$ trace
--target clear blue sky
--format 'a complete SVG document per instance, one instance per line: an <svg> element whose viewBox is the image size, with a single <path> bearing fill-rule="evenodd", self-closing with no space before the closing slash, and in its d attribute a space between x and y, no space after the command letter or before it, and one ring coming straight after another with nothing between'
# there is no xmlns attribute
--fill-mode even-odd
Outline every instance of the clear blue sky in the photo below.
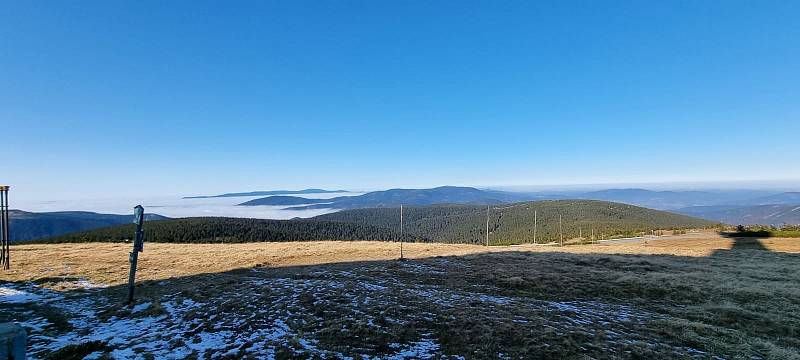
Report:
<svg viewBox="0 0 800 360"><path fill-rule="evenodd" d="M551 1L291 1L244 2L152 1L8 1L0 9L0 126L3 160L0 181L12 184L18 196L63 198L206 193L263 189L318 187L347 188L422 187L440 185L494 185L800 179L800 1Z"/></svg>

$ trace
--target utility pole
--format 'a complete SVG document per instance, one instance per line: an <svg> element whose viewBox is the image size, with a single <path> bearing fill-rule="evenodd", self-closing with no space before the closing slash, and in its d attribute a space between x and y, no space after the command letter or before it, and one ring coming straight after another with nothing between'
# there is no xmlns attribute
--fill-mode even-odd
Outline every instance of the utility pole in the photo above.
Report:
<svg viewBox="0 0 800 360"><path fill-rule="evenodd" d="M563 246L563 238L562 221L562 216L563 215L559 214L559 224L560 242L560 246L564 247Z"/></svg>
<svg viewBox="0 0 800 360"><path fill-rule="evenodd" d="M141 205L137 205L134 209L134 222L136 225L135 239L133 245L133 250L129 255L130 267L128 289L127 305L133 303L135 282L135 275L137 267L138 257L138 253L143 251L143 237L144 233L142 228L144 220L144 209Z"/></svg>
<svg viewBox="0 0 800 360"><path fill-rule="evenodd" d="M487 209L486 226L486 246L489 246L489 215L490 207L491 206L487 205Z"/></svg>
<svg viewBox="0 0 800 360"><path fill-rule="evenodd" d="M533 239L533 243L536 244L537 242L536 238L537 226L537 212L535 209L534 214L534 226Z"/></svg>
<svg viewBox="0 0 800 360"><path fill-rule="evenodd" d="M404 243L403 234L403 205L400 205L400 257L401 261L404 257L403 252L403 241Z"/></svg>

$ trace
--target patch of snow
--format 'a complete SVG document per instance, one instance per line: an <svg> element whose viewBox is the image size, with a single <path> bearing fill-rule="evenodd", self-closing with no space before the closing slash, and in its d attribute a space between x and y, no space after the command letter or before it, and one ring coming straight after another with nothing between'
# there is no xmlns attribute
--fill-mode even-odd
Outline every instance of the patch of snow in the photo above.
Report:
<svg viewBox="0 0 800 360"><path fill-rule="evenodd" d="M414 342L394 354L385 358L390 360L413 359L432 359L436 354L440 347L440 345L431 339L421 339L420 341ZM388 346L392 347L398 344L391 344Z"/></svg>
<svg viewBox="0 0 800 360"><path fill-rule="evenodd" d="M149 302L144 302L146 303L141 303L136 305L131 309L131 313L138 313L148 309L151 305L153 303Z"/></svg>
<svg viewBox="0 0 800 360"><path fill-rule="evenodd" d="M421 263L411 261L407 261L401 263L404 268L408 271L417 273L434 274L443 274L446 273L429 265Z"/></svg>
<svg viewBox="0 0 800 360"><path fill-rule="evenodd" d="M387 287L385 286L369 283L361 283L361 286L370 291L382 291L387 289Z"/></svg>
<svg viewBox="0 0 800 360"><path fill-rule="evenodd" d="M80 279L74 283L75 286L79 288L86 289L92 289L103 288L107 287L107 285L101 284L96 284L89 281L85 279Z"/></svg>
<svg viewBox="0 0 800 360"><path fill-rule="evenodd" d="M479 294L477 297L480 301L485 302L489 302L502 305L505 305L511 302L510 299L506 297L496 296L487 295L483 294Z"/></svg>
<svg viewBox="0 0 800 360"><path fill-rule="evenodd" d="M0 287L0 303L23 303L34 302L40 300L41 296L27 292L27 291L6 287Z"/></svg>
<svg viewBox="0 0 800 360"><path fill-rule="evenodd" d="M235 334L230 331L222 331L213 333L203 332L196 335L200 342L187 341L187 347L191 350L196 350L198 353L201 359L207 350L216 350L225 348L229 343L228 339L233 338Z"/></svg>

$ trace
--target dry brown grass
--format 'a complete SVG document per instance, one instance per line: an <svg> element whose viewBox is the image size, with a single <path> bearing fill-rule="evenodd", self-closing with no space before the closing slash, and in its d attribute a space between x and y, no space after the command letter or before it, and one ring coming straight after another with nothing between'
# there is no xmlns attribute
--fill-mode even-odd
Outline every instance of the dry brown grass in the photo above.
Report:
<svg viewBox="0 0 800 360"><path fill-rule="evenodd" d="M141 344L138 352L158 354L184 347L183 342L196 341L198 331L210 333L229 328L241 336L272 331L277 321L285 322L292 332L279 340L260 340L237 349L215 349L217 355L230 350L242 357L257 356L266 348L298 358L364 354L381 357L398 350L391 344L410 344L428 338L441 346L432 353L480 359L504 355L510 358L669 358L800 359L800 239L734 239L707 232L641 240L621 240L581 246L490 246L434 244L405 244L406 262L396 261L400 244L381 242L313 242L226 244L147 244L140 257L138 301L152 303L147 311L134 316L121 302L127 277L129 244L16 245L12 248L13 268L0 278L22 288L29 281L65 292L68 301L94 301L98 319L88 327L104 328L121 319L153 317L167 334L154 332L153 338ZM65 319L83 315L23 305L9 308L6 321L33 321L42 317L57 325L46 330L70 334ZM90 291L67 291L81 278L110 288ZM175 307L188 299L200 305L164 319L164 307ZM158 337L176 338L163 348L150 347ZM309 350L302 341L316 341L318 348Z"/></svg>
<svg viewBox="0 0 800 360"><path fill-rule="evenodd" d="M146 244L144 252L139 257L137 280L156 280L210 273L218 273L241 268L264 267L280 267L361 261L371 261L397 259L399 252L399 243L367 242L316 241L307 242L225 244L168 244L160 243ZM11 270L0 274L0 280L15 281L38 281L51 278L84 278L96 284L116 285L126 282L129 268L128 262L129 244L99 243L17 245L12 248L13 265ZM486 251L485 247L469 245L406 243L404 247L405 257L418 258L437 256L462 255Z"/></svg>
<svg viewBox="0 0 800 360"><path fill-rule="evenodd" d="M361 261L391 260L399 257L399 243L372 241L347 242L337 241L227 244L174 244L154 243L145 245L145 251L140 255L137 280L155 280L209 273L218 273L240 268L263 267L280 267ZM12 247L12 270L0 273L0 281L38 281L62 278L84 278L96 284L117 285L127 281L129 244L103 243L17 245ZM709 232L671 237L652 238L645 240L604 242L593 245L569 246L562 247L525 245L519 246L486 246L459 244L404 243L404 256L414 259L441 256L458 256L490 252L561 252L579 254L616 254L671 255L697 257L709 256L716 251L732 249L735 240ZM795 239L771 238L756 240L769 250L779 252L800 253L800 242Z"/></svg>

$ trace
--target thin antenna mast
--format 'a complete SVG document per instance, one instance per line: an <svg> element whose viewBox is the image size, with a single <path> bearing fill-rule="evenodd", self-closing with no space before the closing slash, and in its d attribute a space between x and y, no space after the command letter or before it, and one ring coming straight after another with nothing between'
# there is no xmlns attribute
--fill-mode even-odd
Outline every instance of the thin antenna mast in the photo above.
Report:
<svg viewBox="0 0 800 360"><path fill-rule="evenodd" d="M536 244L537 244L537 238L536 240L537 230L537 212L535 209L534 214L534 226L533 239L533 243Z"/></svg>
<svg viewBox="0 0 800 360"><path fill-rule="evenodd" d="M487 209L486 228L486 246L489 246L489 215L490 207L491 206L487 205Z"/></svg>
<svg viewBox="0 0 800 360"><path fill-rule="evenodd" d="M400 259L404 259L403 250L403 240L404 242L403 235L403 206L401 203L400 208Z"/></svg>

